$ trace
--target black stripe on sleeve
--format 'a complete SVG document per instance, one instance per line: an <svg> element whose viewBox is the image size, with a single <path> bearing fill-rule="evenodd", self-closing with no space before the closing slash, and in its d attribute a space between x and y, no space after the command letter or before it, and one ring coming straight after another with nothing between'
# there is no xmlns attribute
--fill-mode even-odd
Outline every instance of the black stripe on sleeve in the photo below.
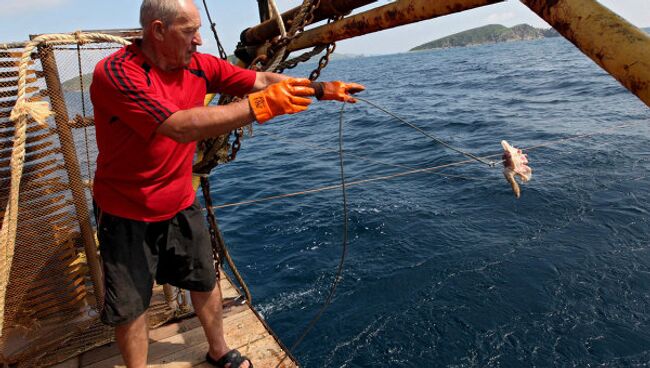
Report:
<svg viewBox="0 0 650 368"><path fill-rule="evenodd" d="M121 56L117 54L107 60L104 66L105 72L113 84L116 89L128 97L147 113L153 117L156 122L161 123L165 121L171 114L169 110L158 103L158 102L147 97L146 94L139 90L128 77L123 77L120 72L125 76L124 65L125 60L128 55L125 53Z"/></svg>

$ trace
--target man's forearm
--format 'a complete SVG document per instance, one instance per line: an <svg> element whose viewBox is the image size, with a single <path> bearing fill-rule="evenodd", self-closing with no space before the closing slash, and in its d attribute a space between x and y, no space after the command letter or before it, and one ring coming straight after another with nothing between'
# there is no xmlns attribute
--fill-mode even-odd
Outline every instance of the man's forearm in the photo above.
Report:
<svg viewBox="0 0 650 368"><path fill-rule="evenodd" d="M157 133L165 135L177 141L184 143L222 135L255 121L255 117L251 109L247 98L237 102L221 106L196 107L191 109L178 111L172 115L158 128Z"/></svg>
<svg viewBox="0 0 650 368"><path fill-rule="evenodd" d="M257 72L256 80L252 90L249 92L256 92L264 89L271 85L292 77L285 75L277 73L267 72Z"/></svg>

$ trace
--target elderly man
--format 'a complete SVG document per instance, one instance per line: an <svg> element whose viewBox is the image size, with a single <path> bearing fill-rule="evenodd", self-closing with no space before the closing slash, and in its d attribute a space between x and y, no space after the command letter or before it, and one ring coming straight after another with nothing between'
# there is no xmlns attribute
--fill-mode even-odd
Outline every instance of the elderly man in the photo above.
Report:
<svg viewBox="0 0 650 368"><path fill-rule="evenodd" d="M201 43L199 10L191 0L144 0L141 7L142 40L120 50L97 63L91 88L99 152L93 188L106 287L105 304L101 317L104 323L115 326L116 340L127 367L146 367L148 339L145 312L150 302L154 280L190 290L193 305L210 345L205 359L217 367L252 367L250 360L228 347L224 338L220 292L216 282L209 236L191 184L191 167L197 140L221 135L255 121L262 123L276 116L304 111L311 102L308 97L318 93L321 99L355 102L349 94L363 89L361 85L338 82L328 82L313 86L308 79L296 79L273 73L256 72L235 67L215 57L195 52ZM224 93L249 98L224 106L203 107L205 93Z"/></svg>

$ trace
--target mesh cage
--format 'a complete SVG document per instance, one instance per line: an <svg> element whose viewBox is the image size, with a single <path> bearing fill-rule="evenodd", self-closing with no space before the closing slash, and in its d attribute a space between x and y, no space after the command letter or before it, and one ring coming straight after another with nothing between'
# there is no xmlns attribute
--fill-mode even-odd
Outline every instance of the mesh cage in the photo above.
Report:
<svg viewBox="0 0 650 368"><path fill-rule="evenodd" d="M102 280L87 256L97 258L97 252L91 190L97 154L92 106L88 91L96 63L121 47L119 44L89 43L83 45L58 43L54 45L39 47L28 65L26 95L29 101L47 101L54 114L43 127L31 118L27 121L26 152L21 179L15 247L6 287L2 334L0 338L0 362L21 367L46 366L59 362L111 341L113 337L112 329L101 324L98 318L101 301L94 292L99 288L92 280ZM18 94L18 67L24 45L12 44L0 49L0 224L4 221L4 211L10 198L10 165L14 141L15 123L9 119ZM149 312L149 324L155 326L190 312L188 305L176 302L179 291L157 287ZM86 254L85 249L91 249L95 254Z"/></svg>

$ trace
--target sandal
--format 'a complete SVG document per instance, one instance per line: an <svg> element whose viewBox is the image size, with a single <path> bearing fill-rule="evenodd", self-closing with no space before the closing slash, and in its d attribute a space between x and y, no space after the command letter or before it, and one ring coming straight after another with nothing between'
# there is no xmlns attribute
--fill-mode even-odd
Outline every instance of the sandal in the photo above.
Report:
<svg viewBox="0 0 650 368"><path fill-rule="evenodd" d="M253 365L250 359L245 356L242 356L238 350L235 349L231 350L220 358L216 360L207 353L205 360L210 364L218 368L226 368L227 365L230 364L229 368L240 368L242 363L248 361L249 365L249 368L253 368Z"/></svg>

